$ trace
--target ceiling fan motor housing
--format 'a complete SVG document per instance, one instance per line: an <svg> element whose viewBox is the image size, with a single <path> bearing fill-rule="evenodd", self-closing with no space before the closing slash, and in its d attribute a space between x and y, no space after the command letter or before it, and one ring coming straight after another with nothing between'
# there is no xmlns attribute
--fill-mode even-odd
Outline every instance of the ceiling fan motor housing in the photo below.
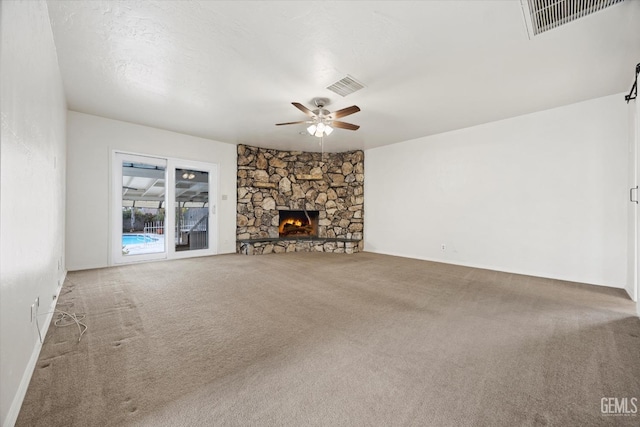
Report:
<svg viewBox="0 0 640 427"><path fill-rule="evenodd" d="M330 102L328 98L314 98L312 102L313 102L314 105L320 109L324 109L322 108L330 104Z"/></svg>
<svg viewBox="0 0 640 427"><path fill-rule="evenodd" d="M323 108L318 108L320 109L313 110L314 115L315 114L320 118L326 118L330 113L329 111Z"/></svg>

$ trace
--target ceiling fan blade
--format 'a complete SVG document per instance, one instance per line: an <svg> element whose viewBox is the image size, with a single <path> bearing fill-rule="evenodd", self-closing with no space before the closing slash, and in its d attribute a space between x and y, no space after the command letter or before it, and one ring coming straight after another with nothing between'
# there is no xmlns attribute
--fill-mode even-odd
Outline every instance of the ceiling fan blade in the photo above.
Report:
<svg viewBox="0 0 640 427"><path fill-rule="evenodd" d="M340 121L334 121L336 120L332 121L330 125L334 127L343 129L352 130L358 130L360 126Z"/></svg>
<svg viewBox="0 0 640 427"><path fill-rule="evenodd" d="M347 116L358 112L361 111L359 107L355 105L340 110L338 110L330 114L331 118L335 119Z"/></svg>
<svg viewBox="0 0 640 427"><path fill-rule="evenodd" d="M299 103L295 102L292 102L292 106L293 105L304 113L310 117L314 118L317 116L314 113L303 105Z"/></svg>
<svg viewBox="0 0 640 427"><path fill-rule="evenodd" d="M295 122L277 123L276 126L286 125L299 124L304 123L308 123L308 121L295 121Z"/></svg>

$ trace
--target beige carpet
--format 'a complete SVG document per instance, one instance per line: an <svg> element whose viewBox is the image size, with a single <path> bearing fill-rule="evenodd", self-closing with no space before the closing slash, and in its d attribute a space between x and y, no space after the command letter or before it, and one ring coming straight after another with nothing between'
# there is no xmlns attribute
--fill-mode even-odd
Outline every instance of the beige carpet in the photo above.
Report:
<svg viewBox="0 0 640 427"><path fill-rule="evenodd" d="M228 255L69 273L59 302L75 304L73 311L86 312L89 329L78 344L78 329L50 327L17 424L21 426L110 426L307 425L330 426L364 425L491 426L554 425L640 425L640 417L614 417L601 415L601 397L640 398L640 320L633 316L633 305L621 290L365 253L353 255L313 253L297 253L259 256Z"/></svg>

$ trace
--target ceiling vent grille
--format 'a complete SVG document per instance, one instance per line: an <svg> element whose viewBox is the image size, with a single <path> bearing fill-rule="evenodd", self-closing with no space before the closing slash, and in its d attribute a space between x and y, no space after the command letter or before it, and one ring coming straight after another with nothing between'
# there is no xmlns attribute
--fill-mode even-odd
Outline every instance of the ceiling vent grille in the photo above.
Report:
<svg viewBox="0 0 640 427"><path fill-rule="evenodd" d="M539 34L608 7L625 0L526 0L528 4L528 8L530 13L531 25L534 36Z"/></svg>
<svg viewBox="0 0 640 427"><path fill-rule="evenodd" d="M327 87L326 89L330 90L344 97L364 88L364 85L355 80L352 76L347 75L347 76Z"/></svg>

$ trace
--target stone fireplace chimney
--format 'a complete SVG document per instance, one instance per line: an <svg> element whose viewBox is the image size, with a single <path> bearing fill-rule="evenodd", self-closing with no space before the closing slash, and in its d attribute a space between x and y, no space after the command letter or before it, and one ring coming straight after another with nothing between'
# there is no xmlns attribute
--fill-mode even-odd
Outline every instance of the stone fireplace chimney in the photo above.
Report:
<svg viewBox="0 0 640 427"><path fill-rule="evenodd" d="M296 251L355 252L361 250L364 225L364 151L355 151L339 153L318 153L283 151L238 145L238 164L237 177L238 191L237 226L237 249L239 253L260 253Z"/></svg>

